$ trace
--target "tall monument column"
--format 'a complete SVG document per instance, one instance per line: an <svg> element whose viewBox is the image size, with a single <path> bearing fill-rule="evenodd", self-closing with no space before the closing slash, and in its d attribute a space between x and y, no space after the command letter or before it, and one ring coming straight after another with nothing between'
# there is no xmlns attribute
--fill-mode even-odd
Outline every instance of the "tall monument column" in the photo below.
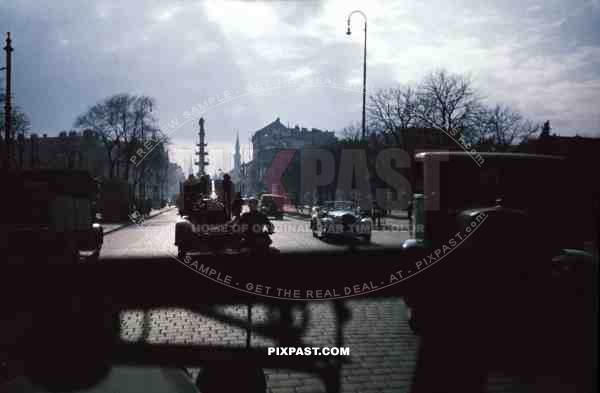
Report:
<svg viewBox="0 0 600 393"><path fill-rule="evenodd" d="M199 142L196 146L199 148L196 154L198 156L198 160L196 161L196 165L198 165L198 177L206 175L206 168L209 163L206 157L209 153L206 151L205 134L204 123L204 119L200 117L199 124L199 131L198 135L199 137Z"/></svg>
<svg viewBox="0 0 600 393"><path fill-rule="evenodd" d="M236 136L235 149L233 158L234 160L233 164L233 168L231 176L234 186L234 192L241 192L242 177L241 162L241 154L239 140L239 131Z"/></svg>
<svg viewBox="0 0 600 393"><path fill-rule="evenodd" d="M233 171L235 175L239 177L241 173L241 156L239 138L239 131L236 135L235 149L234 158L234 169Z"/></svg>

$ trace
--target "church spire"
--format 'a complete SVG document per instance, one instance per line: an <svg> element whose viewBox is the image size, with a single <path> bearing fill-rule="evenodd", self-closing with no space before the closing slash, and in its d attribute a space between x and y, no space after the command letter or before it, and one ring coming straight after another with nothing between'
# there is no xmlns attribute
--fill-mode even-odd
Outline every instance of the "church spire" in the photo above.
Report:
<svg viewBox="0 0 600 393"><path fill-rule="evenodd" d="M239 175L241 171L241 157L239 139L239 131L237 131L236 136L235 150L234 157L234 174Z"/></svg>

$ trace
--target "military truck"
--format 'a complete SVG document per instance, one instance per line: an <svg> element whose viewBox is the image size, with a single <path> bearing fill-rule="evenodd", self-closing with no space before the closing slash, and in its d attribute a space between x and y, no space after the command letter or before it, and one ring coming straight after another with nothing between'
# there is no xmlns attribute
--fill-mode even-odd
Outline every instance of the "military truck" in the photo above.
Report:
<svg viewBox="0 0 600 393"><path fill-rule="evenodd" d="M99 184L88 172L69 170L27 170L29 171L2 172L2 184L6 187L5 200L6 205L5 217L0 225L0 252L8 263L43 263L50 262L65 263L97 260L103 243L103 228L97 221L97 201L99 190Z"/></svg>
<svg viewBox="0 0 600 393"><path fill-rule="evenodd" d="M176 224L175 244L178 248L178 257L183 258L190 252L213 252L223 250L232 237L232 233L229 225L228 210L223 199L223 193L211 189L208 178L195 179L191 178L181 185L181 194L179 212L181 217ZM214 184L220 184L216 180Z"/></svg>

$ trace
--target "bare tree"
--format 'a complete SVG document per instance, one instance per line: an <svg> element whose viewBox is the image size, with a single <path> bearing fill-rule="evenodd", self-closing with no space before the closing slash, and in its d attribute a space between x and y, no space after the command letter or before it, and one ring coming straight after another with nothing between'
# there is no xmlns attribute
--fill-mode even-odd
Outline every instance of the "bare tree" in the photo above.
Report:
<svg viewBox="0 0 600 393"><path fill-rule="evenodd" d="M342 134L341 143L358 143L361 139L362 127L359 122L355 122L342 129L341 134Z"/></svg>
<svg viewBox="0 0 600 393"><path fill-rule="evenodd" d="M12 125L11 130L11 139L14 140L20 135L27 136L31 128L31 124L28 115L23 112L18 106L13 106L11 116L11 121ZM0 130L4 130L5 126L4 107L5 95L0 93Z"/></svg>
<svg viewBox="0 0 600 393"><path fill-rule="evenodd" d="M130 156L134 155L134 149L139 147L142 140L141 130L147 127L148 131L155 130L153 118L146 113L146 107L141 104L152 102L152 98L135 96L126 93L122 93L106 98L93 106L77 118L75 127L94 130L102 141L106 151L109 167L109 177L120 177L120 163L124 162L125 168L123 175L126 180L129 176Z"/></svg>
<svg viewBox="0 0 600 393"><path fill-rule="evenodd" d="M474 88L470 77L457 74L451 74L444 70L439 70L429 74L421 84L419 88L420 99L419 114L419 118L426 123L429 123L428 127L434 126L446 132L468 132L470 120L476 113L480 105L480 98Z"/></svg>
<svg viewBox="0 0 600 393"><path fill-rule="evenodd" d="M419 120L419 97L415 90L409 86L401 86L393 88L380 90L370 96L369 111L369 115L373 124L385 134L391 135L397 144L403 146L407 143L407 132L410 127L416 126Z"/></svg>
<svg viewBox="0 0 600 393"><path fill-rule="evenodd" d="M486 110L481 118L480 125L477 129L477 143L493 146L494 149L504 151L508 150L516 144L523 142L540 131L543 127L525 118L519 111L512 109L508 106L499 104L491 108Z"/></svg>
<svg viewBox="0 0 600 393"><path fill-rule="evenodd" d="M384 133L392 136L397 144L406 150L411 151L413 146L412 132L419 129L430 129L435 128L453 136L460 134L469 139L471 132L471 127L481 110L480 98L473 87L470 77L455 74L451 74L444 70L440 70L430 74L420 83L416 87L406 86L401 86L378 91L370 96L369 117Z"/></svg>
<svg viewBox="0 0 600 393"><path fill-rule="evenodd" d="M141 148L143 153L149 149L143 144L148 140L147 136L151 136L153 140L156 139L156 135L159 130L156 124L157 120L152 114L152 109L156 104L154 99L146 96L135 97L131 106L133 121L133 129L123 150L123 154L122 159L125 166L125 173L129 176L131 167L132 159ZM141 172L141 176L134 176L134 187L136 187L139 180L143 179L146 172L144 164L137 168L137 172ZM152 146L157 142L152 140ZM137 157L139 160L141 157Z"/></svg>

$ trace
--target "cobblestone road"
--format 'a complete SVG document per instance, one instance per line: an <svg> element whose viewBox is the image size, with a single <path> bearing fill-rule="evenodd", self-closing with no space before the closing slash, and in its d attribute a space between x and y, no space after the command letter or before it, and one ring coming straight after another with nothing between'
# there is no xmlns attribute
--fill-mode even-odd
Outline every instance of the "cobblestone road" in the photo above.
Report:
<svg viewBox="0 0 600 393"><path fill-rule="evenodd" d="M344 329L344 345L350 348L351 362L342 367L342 392L368 393L373 392L408 392L414 368L418 340L407 325L405 304L399 300L362 300L358 298L347 303L353 317ZM145 340L156 343L180 343L219 344L237 347L246 345L246 333L244 329L222 323L215 319L181 309L167 309L145 313L132 311L122 314L122 338L131 341ZM163 255L168 252L177 252L173 246L174 234L175 212L170 212L148 221L141 227L132 226L108 235L102 255ZM308 321L302 339L306 346L328 347L335 346L335 316L333 305L327 302L307 303ZM313 375L273 369L267 371L269 391L275 393L303 393L324 392L325 388L320 379ZM285 225L305 226L306 220L287 217L276 224L280 228L273 238L275 245L282 250L307 247L318 248L341 247L314 239L309 231L285 231ZM522 391L510 377L494 372L489 375L489 392L517 392ZM407 236L406 232L380 231L373 234L373 246L398 244ZM247 306L231 306L220 309L225 314L246 321ZM264 321L269 314L263 306L255 306L252 313L254 322ZM264 347L277 345L272 340L255 335L252 339L252 345ZM301 324L305 315L296 315L297 323ZM200 370L190 370L196 375Z"/></svg>

